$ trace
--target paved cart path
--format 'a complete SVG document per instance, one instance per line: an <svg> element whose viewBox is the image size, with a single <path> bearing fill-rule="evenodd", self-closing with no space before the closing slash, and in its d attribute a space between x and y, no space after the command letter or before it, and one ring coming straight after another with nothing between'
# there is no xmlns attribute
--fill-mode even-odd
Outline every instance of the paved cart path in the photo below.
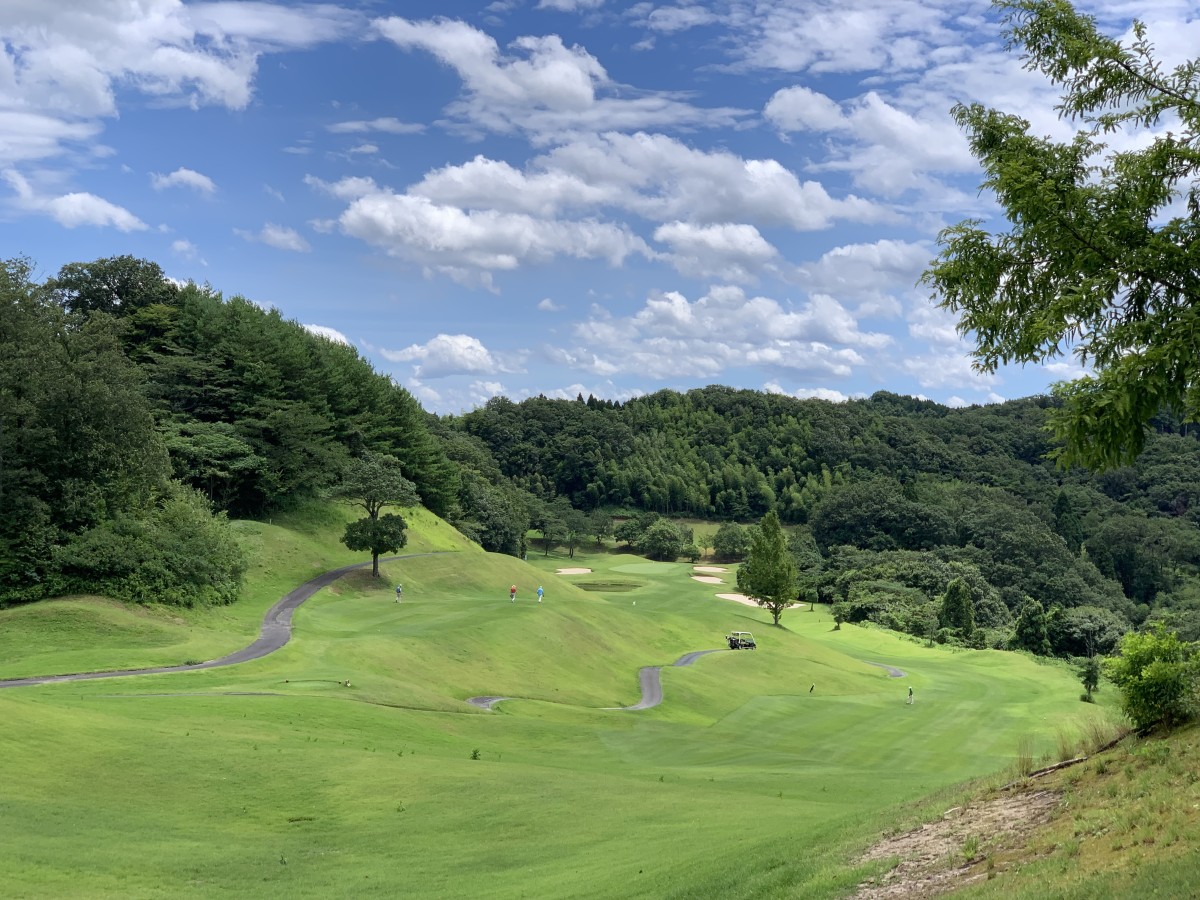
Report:
<svg viewBox="0 0 1200 900"><path fill-rule="evenodd" d="M662 704L663 692L661 682L661 666L650 666L639 669L639 680L641 691L641 699L636 705L606 709L639 710L652 708ZM522 699L502 696L482 696L469 698L466 702L475 706L490 710L498 703L505 700ZM724 652L723 648L716 649L692 651L680 657L670 666L679 667L692 665L699 657L716 652Z"/></svg>
<svg viewBox="0 0 1200 900"><path fill-rule="evenodd" d="M320 590L352 571L369 566L370 561L346 566L323 573L291 591L271 607L265 614L258 639L246 647L218 659L194 664L31 677L16 679L0 680L0 688L7 688L145 675L167 674L225 667L261 658L277 651L287 644L291 636L292 612ZM384 562L428 556L454 551L437 551L426 553L407 554L380 559Z"/></svg>
<svg viewBox="0 0 1200 900"><path fill-rule="evenodd" d="M865 664L885 669L888 673L889 677L894 678L906 677L906 673L900 669L890 665L875 662L865 661L864 659Z"/></svg>
<svg viewBox="0 0 1200 900"><path fill-rule="evenodd" d="M277 651L287 644L291 636L293 612L320 590L347 574L371 564L364 562L328 571L295 588L272 606L265 614L258 639L246 647L218 659L195 664L29 677L16 679L0 680L0 689L70 682L194 671L230 666L264 657ZM610 708L633 711L654 708L663 702L661 666L646 666L639 670L641 700L633 706ZM518 698L491 695L467 698L466 703L489 711L499 702ZM685 654L669 665L675 667L689 666L702 656L716 652L725 652L723 648L692 651ZM384 562L428 556L454 551L437 551L388 557ZM904 677L905 673L899 669L882 663L867 663L886 669L890 677ZM259 695L256 691L245 695Z"/></svg>

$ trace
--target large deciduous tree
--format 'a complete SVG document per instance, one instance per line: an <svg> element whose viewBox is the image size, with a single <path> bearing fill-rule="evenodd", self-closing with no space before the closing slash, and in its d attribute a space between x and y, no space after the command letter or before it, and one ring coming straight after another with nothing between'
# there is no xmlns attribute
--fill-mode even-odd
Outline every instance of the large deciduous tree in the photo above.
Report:
<svg viewBox="0 0 1200 900"><path fill-rule="evenodd" d="M753 530L750 547L746 560L739 569L737 579L738 588L753 599L762 607L771 612L774 625L778 626L782 612L797 599L797 574L795 562L788 548L778 515L772 510L763 517L759 528Z"/></svg>
<svg viewBox="0 0 1200 900"><path fill-rule="evenodd" d="M1041 362L1072 350L1093 368L1093 374L1055 388L1062 404L1050 421L1065 445L1059 460L1103 468L1133 459L1144 445L1147 422L1165 407L1189 419L1200 417L1200 59L1166 69L1160 64L1140 22L1133 23L1133 41L1127 45L1100 33L1094 19L1075 10L1067 0L994 0L1004 17L1009 45L1023 52L1026 68L1044 74L1061 92L1060 114L1078 125L1072 141L1060 142L1031 134L1028 120L977 104L956 106L952 112L987 175L983 186L994 193L1010 223L1007 231L988 231L979 220L967 220L941 233L942 252L923 277L945 308L960 314L959 331L976 336L976 367L990 372L1003 362Z"/></svg>
<svg viewBox="0 0 1200 900"><path fill-rule="evenodd" d="M713 538L713 547L715 556L719 559L729 561L744 558L750 546L750 537L748 531L738 524L731 522L725 522L720 525Z"/></svg>
<svg viewBox="0 0 1200 900"><path fill-rule="evenodd" d="M75 313L105 312L118 316L124 316L144 307L173 302L179 290L176 284L168 279L159 264L127 255L80 263L70 263L62 267L57 276L47 282L46 286L66 310Z"/></svg>
<svg viewBox="0 0 1200 900"><path fill-rule="evenodd" d="M683 554L688 543L676 525L665 519L657 519L643 533L638 541L638 549L649 558L656 560L673 561Z"/></svg>
<svg viewBox="0 0 1200 900"><path fill-rule="evenodd" d="M367 517L347 524L342 542L351 550L357 552L370 552L372 556L372 572L375 577L379 576L379 556L385 553L393 553L405 546L407 542L406 521L402 516L388 513L375 518Z"/></svg>
<svg viewBox="0 0 1200 900"><path fill-rule="evenodd" d="M380 511L387 506L405 507L417 505L418 500L415 485L403 475L400 463L393 457L383 454L367 453L350 461L342 481L339 493L367 511L367 517L347 525L342 542L350 549L356 551L369 551L372 555L372 573L377 578L379 574L378 558L383 553L394 552L406 544L406 522L401 516L393 514L380 516Z"/></svg>

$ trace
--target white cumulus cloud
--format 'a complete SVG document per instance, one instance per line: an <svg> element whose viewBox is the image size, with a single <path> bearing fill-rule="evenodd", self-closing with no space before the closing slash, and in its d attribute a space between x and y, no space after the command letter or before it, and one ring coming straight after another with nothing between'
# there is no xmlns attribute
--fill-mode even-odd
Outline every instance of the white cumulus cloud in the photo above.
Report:
<svg viewBox="0 0 1200 900"><path fill-rule="evenodd" d="M763 238L758 229L751 225L730 223L702 226L676 221L661 226L654 231L654 239L669 246L671 262L680 273L696 277L713 277L723 281L742 282L753 282L778 255L776 248Z"/></svg>
<svg viewBox="0 0 1200 900"><path fill-rule="evenodd" d="M352 345L350 340L341 332L331 327L312 324L306 324L302 327L312 334L320 336L334 342L350 346Z"/></svg>
<svg viewBox="0 0 1200 900"><path fill-rule="evenodd" d="M398 135L407 134L418 134L424 132L426 125L419 123L408 123L393 117L380 117L375 119L365 120L349 120L331 124L327 126L327 130L334 133L360 133L379 132Z"/></svg>
<svg viewBox="0 0 1200 900"><path fill-rule="evenodd" d="M730 369L753 366L820 377L846 378L866 362L861 351L876 351L892 343L888 335L860 330L852 314L830 297L817 295L793 309L765 296L749 297L739 288L727 285L714 287L695 302L674 291L651 295L640 310L628 317L615 317L600 309L574 328L580 347L558 351L557 361L584 371L606 376L622 373L653 377L715 377Z"/></svg>
<svg viewBox="0 0 1200 900"><path fill-rule="evenodd" d="M151 184L157 191L172 187L187 187L205 193L212 194L216 189L216 185L209 177L188 168L181 167L166 175L155 173L151 175Z"/></svg>
<svg viewBox="0 0 1200 900"><path fill-rule="evenodd" d="M393 362L415 362L414 375L420 378L436 378L454 375L491 375L516 370L512 367L503 364L477 338L464 334L442 334L436 336L424 344L414 344L401 350L382 350L381 355Z"/></svg>
<svg viewBox="0 0 1200 900"><path fill-rule="evenodd" d="M272 223L267 223L257 232L249 232L239 229L234 229L237 235L248 241L262 243L277 249L296 252L308 252L312 250L307 240L292 228Z"/></svg>
<svg viewBox="0 0 1200 900"><path fill-rule="evenodd" d="M800 388L789 391L776 382L767 382L762 389L768 393L778 394L795 397L799 399L821 399L836 403L846 402L850 397L838 390L823 388Z"/></svg>
<svg viewBox="0 0 1200 900"><path fill-rule="evenodd" d="M418 21L396 16L374 20L378 32L404 50L424 50L455 71L463 83L464 94L446 109L451 119L468 131L528 131L536 135L553 136L566 131L681 126L728 126L747 117L749 111L726 107L702 109L671 93L642 91L633 96L623 96L598 59L580 45L567 46L559 35L521 36L512 41L504 54L494 37L462 21L445 18Z"/></svg>
<svg viewBox="0 0 1200 900"><path fill-rule="evenodd" d="M558 256L603 260L618 266L630 253L646 252L645 243L624 226L596 221L544 220L525 215L486 210L474 211L434 203L423 197L380 190L357 197L339 217L340 230L397 256L440 271L481 270L485 272L511 270L524 264L546 263Z"/></svg>
<svg viewBox="0 0 1200 900"><path fill-rule="evenodd" d="M73 192L45 201L45 208L51 217L67 228L73 228L84 225L104 227L114 227L121 231L134 231L145 230L147 226L129 211L93 194L85 192Z"/></svg>

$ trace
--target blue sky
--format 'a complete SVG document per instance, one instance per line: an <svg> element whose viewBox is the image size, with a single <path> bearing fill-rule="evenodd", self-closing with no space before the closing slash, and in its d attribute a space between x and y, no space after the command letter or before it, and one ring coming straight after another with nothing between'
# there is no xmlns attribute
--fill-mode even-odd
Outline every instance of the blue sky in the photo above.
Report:
<svg viewBox="0 0 1200 900"><path fill-rule="evenodd" d="M995 216L975 164L948 115L954 102L981 102L1024 115L1039 133L1064 136L1048 86L1003 49L996 14L984 3L940 0L729 0L702 4L581 0L316 4L150 0L7 0L0 9L0 226L5 256L29 255L47 277L65 263L127 253L155 260L172 276L250 298L335 339L348 341L437 413L470 409L495 394L614 397L717 383L835 400L885 389L958 405L1026 396L1081 371L1070 357L1045 366L976 374L952 320L916 284L942 228L969 216ZM1200 20L1187 0L1088 5L1112 35L1126 34L1136 14L1167 60L1182 60L1200 46Z"/></svg>

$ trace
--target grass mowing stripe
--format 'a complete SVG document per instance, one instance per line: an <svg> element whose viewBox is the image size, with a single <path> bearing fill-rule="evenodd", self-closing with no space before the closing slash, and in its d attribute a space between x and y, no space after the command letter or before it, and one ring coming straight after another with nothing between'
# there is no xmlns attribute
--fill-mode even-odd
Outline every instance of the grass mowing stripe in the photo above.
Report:
<svg viewBox="0 0 1200 900"><path fill-rule="evenodd" d="M15 895L33 897L387 896L722 897L826 896L855 882L845 856L884 825L892 811L966 777L1008 764L1026 733L1043 753L1060 722L1105 714L1104 708L1082 708L1073 674L1014 655L924 648L889 634L849 626L835 632L826 612L790 611L775 630L764 612L715 599L712 587L690 580L690 565L648 564L625 554L576 554L576 560L536 556L528 562L467 550L452 557L428 557L387 565L382 583L358 572L324 589L295 613L296 639L276 654L237 667L131 680L119 692L189 696L113 697L113 682L58 685L0 695L0 753L6 761L6 789L0 799L0 879ZM760 650L708 655L700 665L662 670L667 703L638 713L596 710L637 700L637 668L720 643L728 630L754 630ZM586 592L552 569L577 563L594 569L593 580L619 579L618 568L634 566L641 585L621 594ZM298 529L294 543L334 558L338 525ZM535 698L486 713L464 703L469 696L501 693ZM450 533L417 522L410 546L450 540ZM864 664L865 659L894 663L911 674L902 680ZM539 582L547 589L543 605L529 598ZM393 603L396 580L405 583L404 604ZM910 682L918 703L903 703Z"/></svg>

